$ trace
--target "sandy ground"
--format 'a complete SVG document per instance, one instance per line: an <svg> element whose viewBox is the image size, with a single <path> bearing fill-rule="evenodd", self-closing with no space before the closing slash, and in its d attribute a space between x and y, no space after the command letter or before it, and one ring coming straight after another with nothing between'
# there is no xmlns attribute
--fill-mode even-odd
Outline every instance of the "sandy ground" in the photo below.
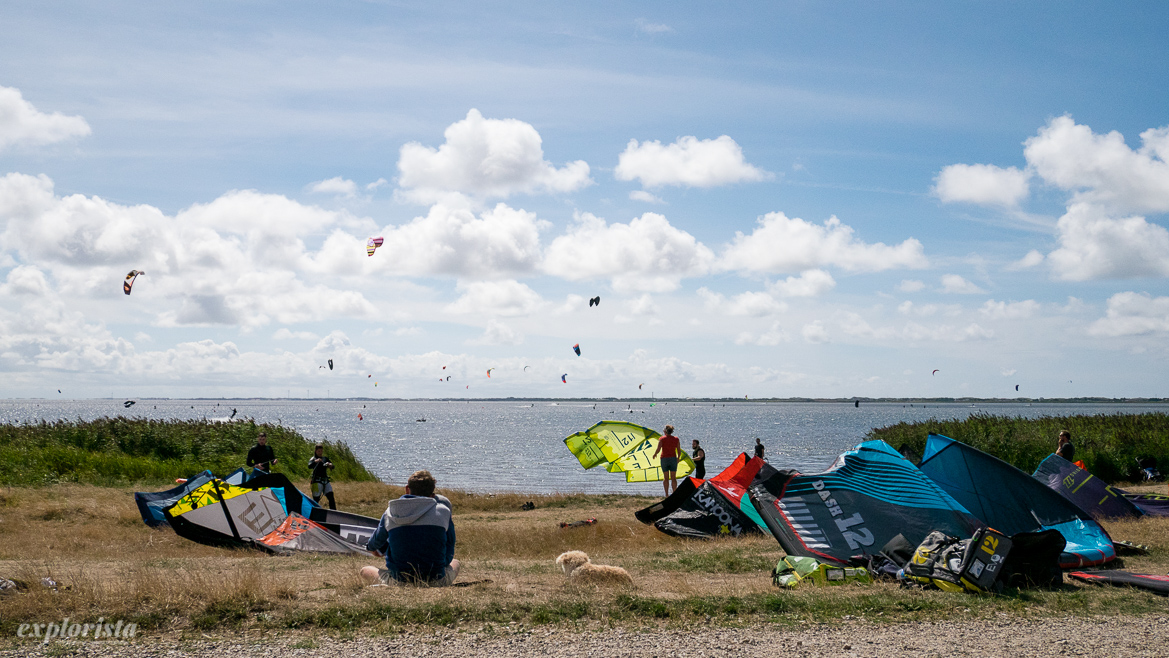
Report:
<svg viewBox="0 0 1169 658"><path fill-rule="evenodd" d="M545 627L500 629L488 635L471 632L408 632L402 635L341 640L324 635L293 635L267 639L235 640L202 639L191 641L141 639L131 644L111 641L57 642L46 647L31 644L0 651L0 656L123 656L135 658L174 656L253 655L307 656L394 656L471 657L478 656L540 658L567 656L814 656L872 657L901 656L1164 656L1168 653L1169 615L1126 617L1017 620L1003 615L993 620L883 624L846 620L837 625L816 625L793 629L774 626L673 630L634 630L612 629L582 633Z"/></svg>

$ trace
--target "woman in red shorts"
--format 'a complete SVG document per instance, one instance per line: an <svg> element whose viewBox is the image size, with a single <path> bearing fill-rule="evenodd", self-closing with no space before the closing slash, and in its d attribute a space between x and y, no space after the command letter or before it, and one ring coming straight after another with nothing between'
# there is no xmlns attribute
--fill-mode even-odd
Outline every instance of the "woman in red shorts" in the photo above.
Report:
<svg viewBox="0 0 1169 658"><path fill-rule="evenodd" d="M672 489L677 490L676 472L678 465L680 449L680 440L673 434L674 428L670 424L664 427L665 435L659 438L658 446L650 459L656 458L661 453L660 465L663 472L663 485L666 496L670 495Z"/></svg>

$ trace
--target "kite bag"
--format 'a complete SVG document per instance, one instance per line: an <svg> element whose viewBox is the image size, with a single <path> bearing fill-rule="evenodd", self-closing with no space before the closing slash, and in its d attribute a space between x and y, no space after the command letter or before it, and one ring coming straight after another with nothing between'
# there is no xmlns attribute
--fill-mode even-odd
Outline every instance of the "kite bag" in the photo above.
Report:
<svg viewBox="0 0 1169 658"><path fill-rule="evenodd" d="M965 591L985 593L998 591L1002 586L999 579L1003 572L1004 563L1013 543L1010 538L992 529L982 527L969 539L961 540L938 531L931 532L917 548L912 558L905 568L905 579L924 585L932 585L949 592L960 592Z"/></svg>

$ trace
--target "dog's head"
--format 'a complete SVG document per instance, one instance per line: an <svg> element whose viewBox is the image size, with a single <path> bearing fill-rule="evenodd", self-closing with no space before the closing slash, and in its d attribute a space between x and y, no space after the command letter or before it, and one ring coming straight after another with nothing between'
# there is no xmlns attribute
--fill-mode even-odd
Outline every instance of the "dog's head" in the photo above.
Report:
<svg viewBox="0 0 1169 658"><path fill-rule="evenodd" d="M557 565L561 567L564 573L567 575L580 566L589 562L589 556L581 551L569 551L560 555L556 560Z"/></svg>

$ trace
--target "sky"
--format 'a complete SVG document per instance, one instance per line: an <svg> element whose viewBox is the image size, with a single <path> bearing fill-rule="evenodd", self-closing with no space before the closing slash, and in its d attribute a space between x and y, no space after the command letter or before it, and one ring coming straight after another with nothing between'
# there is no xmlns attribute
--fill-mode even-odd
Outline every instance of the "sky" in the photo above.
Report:
<svg viewBox="0 0 1169 658"><path fill-rule="evenodd" d="M349 397L1164 397L1169 346L1169 94L1169 6L1159 2L776 2L761 6L690 2L497 3L297 2L9 2L0 11L0 397ZM130 270L141 270L128 297L121 287ZM368 256L368 238L384 241Z"/></svg>

